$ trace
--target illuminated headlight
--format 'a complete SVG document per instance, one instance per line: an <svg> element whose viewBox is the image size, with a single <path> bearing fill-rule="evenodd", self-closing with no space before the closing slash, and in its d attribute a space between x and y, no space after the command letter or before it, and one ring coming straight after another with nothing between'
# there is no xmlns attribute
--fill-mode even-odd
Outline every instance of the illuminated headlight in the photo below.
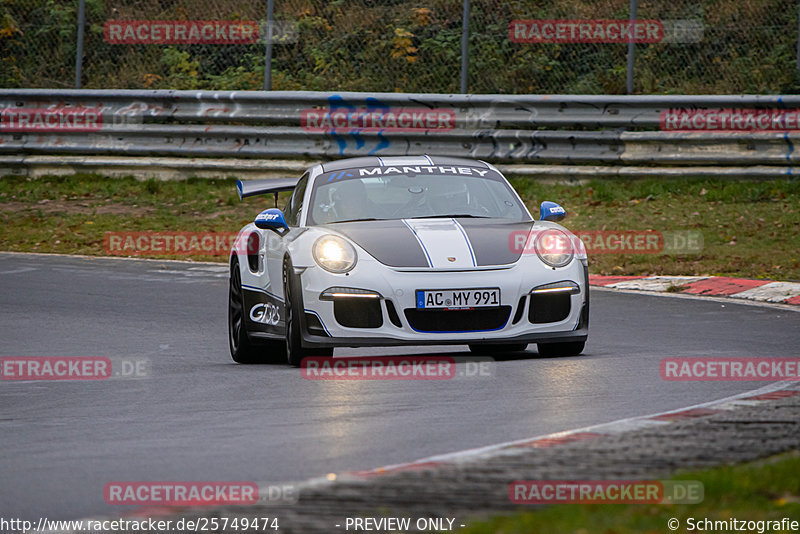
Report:
<svg viewBox="0 0 800 534"><path fill-rule="evenodd" d="M357 261L357 255L353 246L343 238L333 235L325 235L316 240L313 247L313 257L319 266L330 272L340 274L350 271L355 265Z"/></svg>
<svg viewBox="0 0 800 534"><path fill-rule="evenodd" d="M538 234L535 241L535 249L538 256L544 263L552 267L563 267L570 263L574 255L574 253L571 239L564 231L552 228Z"/></svg>

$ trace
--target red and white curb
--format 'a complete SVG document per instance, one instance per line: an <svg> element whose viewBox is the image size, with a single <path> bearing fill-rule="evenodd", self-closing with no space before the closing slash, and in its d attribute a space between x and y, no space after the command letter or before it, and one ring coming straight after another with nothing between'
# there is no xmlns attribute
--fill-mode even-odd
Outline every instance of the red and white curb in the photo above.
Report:
<svg viewBox="0 0 800 534"><path fill-rule="evenodd" d="M800 305L800 283L746 279L725 277L677 276L615 276L589 275L589 285L614 289L647 291L654 292L673 292L689 295L723 297L761 302L795 305Z"/></svg>
<svg viewBox="0 0 800 534"><path fill-rule="evenodd" d="M499 456L513 455L532 448L549 448L566 444L590 440L634 430L672 424L676 422L712 415L744 406L753 406L792 396L800 395L800 385L795 381L781 381L753 390L718 400L660 413L624 419L568 431L554 433L536 437L434 456L410 462L385 466L363 471L348 472L338 476L339 480L369 479L373 477L405 471L419 471L433 469L443 466L488 459Z"/></svg>

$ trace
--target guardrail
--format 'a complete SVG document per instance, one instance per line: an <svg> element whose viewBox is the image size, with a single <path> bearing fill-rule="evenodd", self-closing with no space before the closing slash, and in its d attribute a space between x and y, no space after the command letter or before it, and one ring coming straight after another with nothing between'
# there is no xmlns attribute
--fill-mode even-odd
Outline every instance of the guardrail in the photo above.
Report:
<svg viewBox="0 0 800 534"><path fill-rule="evenodd" d="M591 96L553 95L545 96L398 94L286 92L30 90L0 90L0 155L142 156L251 158L296 157L318 159L364 155L401 155L427 153L480 158L495 162L556 164L741 166L760 165L787 167L800 160L794 146L800 139L800 124L784 130L750 131L661 131L665 113L722 110L746 113L796 113L800 108L800 96Z"/></svg>

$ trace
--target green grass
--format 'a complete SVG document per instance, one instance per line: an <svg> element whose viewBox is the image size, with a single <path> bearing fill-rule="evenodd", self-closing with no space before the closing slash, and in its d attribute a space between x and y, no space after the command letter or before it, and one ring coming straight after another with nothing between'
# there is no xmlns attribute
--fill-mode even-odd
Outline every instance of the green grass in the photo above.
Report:
<svg viewBox="0 0 800 534"><path fill-rule="evenodd" d="M558 504L534 511L527 511L471 524L460 532L467 534L528 534L541 533L554 534L567 533L582 534L605 533L623 534L628 533L662 533L672 532L667 526L668 519L675 518L680 521L680 528L675 532L687 532L687 519L727 520L734 518L741 520L780 520L785 517L800 522L800 453L794 452L759 461L733 466L683 473L673 480L698 480L704 484L704 500L698 504L630 504Z"/></svg>
<svg viewBox="0 0 800 534"><path fill-rule="evenodd" d="M785 180L745 181L694 179L661 179L593 181L586 185L546 185L524 178L511 180L533 212L538 202L546 199L558 202L568 210L568 216L562 224L573 230L639 230L652 229L662 232L696 230L703 233L704 247L700 254L674 255L640 254L598 254L590 257L590 271L597 274L632 275L718 275L787 280L800 280L800 181Z"/></svg>
<svg viewBox="0 0 800 534"><path fill-rule="evenodd" d="M8 175L0 180L0 217L3 223L0 229L0 249L10 251L45 252L104 255L104 236L106 232L168 231L215 232L236 232L265 207L271 207L272 198L253 198L240 202L235 191L235 179L192 179L180 181L141 181L131 178L112 179L94 175L80 175L32 179ZM162 258L226 261L225 256L152 256ZM287 197L285 193L279 202L282 207Z"/></svg>
<svg viewBox="0 0 800 534"><path fill-rule="evenodd" d="M524 177L511 180L535 215L542 200L553 200L564 206L569 214L563 225L574 230L646 230L668 231L699 230L704 236L703 252L683 255L643 254L598 254L590 257L590 272L597 274L632 275L676 274L693 275L722 275L785 280L800 280L800 181L784 180L756 181L735 181L696 179L620 180L594 181L584 185L547 185ZM233 179L195 179L161 182L78 174L66 177L29 178L9 175L0 179L0 250L92 254L103 254L103 235L109 231L191 231L236 232L262 209L272 206L272 198L258 197L238 201ZM225 261L224 257L192 257L192 259ZM286 193L278 204L284 207Z"/></svg>

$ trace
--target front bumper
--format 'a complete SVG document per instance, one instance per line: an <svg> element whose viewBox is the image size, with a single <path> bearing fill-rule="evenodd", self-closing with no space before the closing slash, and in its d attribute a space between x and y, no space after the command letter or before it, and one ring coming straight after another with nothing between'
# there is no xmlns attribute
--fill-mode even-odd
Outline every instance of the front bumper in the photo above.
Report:
<svg viewBox="0 0 800 534"><path fill-rule="evenodd" d="M305 313L301 317L303 345L310 348L375 346L522 343L585 341L588 335L589 299L588 273L585 262L575 259L565 268L553 269L531 259L505 268L467 271L411 271L390 269L375 261L362 261L347 275L335 275L315 266L304 268L299 276ZM415 290L499 287L501 294L501 307L508 309L507 318L482 328L473 321L468 331L420 331L420 322L412 320L404 311L416 309ZM379 308L380 326L374 327L376 321L368 328L343 326L341 311L337 319L332 300L320 300L320 294L332 287L351 287L375 292L381 295ZM564 280L575 282L581 291L569 296L569 312L563 319L546 323L535 323L528 317L532 300L528 294L534 287ZM440 313L460 313L455 310Z"/></svg>

